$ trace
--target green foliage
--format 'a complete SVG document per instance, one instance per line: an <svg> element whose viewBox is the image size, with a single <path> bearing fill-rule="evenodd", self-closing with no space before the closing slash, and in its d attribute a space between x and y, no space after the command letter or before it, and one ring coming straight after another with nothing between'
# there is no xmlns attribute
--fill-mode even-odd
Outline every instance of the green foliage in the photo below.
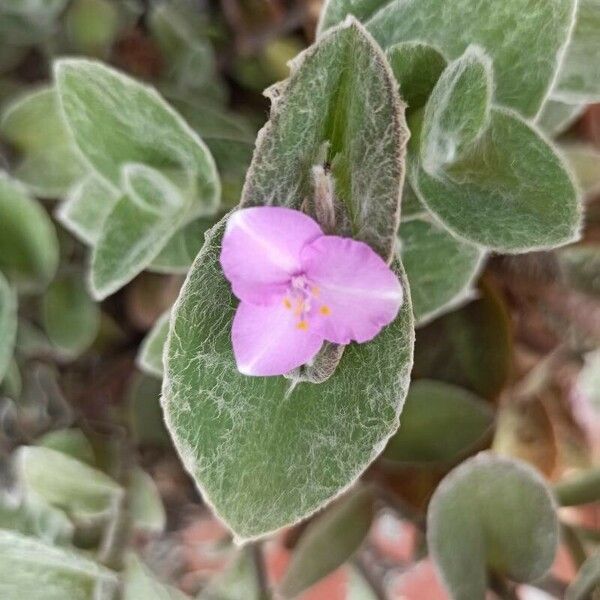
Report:
<svg viewBox="0 0 600 600"><path fill-rule="evenodd" d="M66 193L71 185L85 174L85 165L73 146L61 116L57 97L53 89L48 86L24 95L9 105L3 113L0 123L0 135L17 148L22 156L14 171L14 175L31 189L35 193L45 197L58 197Z"/></svg>
<svg viewBox="0 0 600 600"><path fill-rule="evenodd" d="M390 440L383 456L394 463L448 463L460 458L477 446L490 431L493 420L493 412L489 405L469 392L456 386L430 380L418 380L411 385L402 414L400 429Z"/></svg>
<svg viewBox="0 0 600 600"><path fill-rule="evenodd" d="M279 587L279 591L284 598L295 598L303 591L340 566L354 554L368 533L374 516L374 498L369 488L360 488L344 498L313 522L302 535L295 549L291 562Z"/></svg>
<svg viewBox="0 0 600 600"><path fill-rule="evenodd" d="M49 340L61 354L71 357L76 357L85 351L94 340L98 332L100 317L100 310L87 293L83 279L78 275L73 274L55 279L46 291L43 297L42 312L44 328Z"/></svg>
<svg viewBox="0 0 600 600"><path fill-rule="evenodd" d="M158 581L147 567L134 555L132 554L127 557L122 600L186 600L188 597L174 588L166 585Z"/></svg>
<svg viewBox="0 0 600 600"><path fill-rule="evenodd" d="M60 548L14 532L0 530L0 595L7 600L66 600L108 600L115 591L117 584L116 575L83 555L74 551Z"/></svg>
<svg viewBox="0 0 600 600"><path fill-rule="evenodd" d="M136 468L131 471L129 478L128 492L128 510L135 528L149 532L161 532L165 528L166 520L165 510L158 490L152 478L140 468Z"/></svg>
<svg viewBox="0 0 600 600"><path fill-rule="evenodd" d="M409 0L402 2L387 0L328 0L321 18L320 27L321 32L341 21L348 14L355 14L385 49L398 42L416 41L429 43L437 47L449 58L458 58L470 44L478 44L492 58L496 83L494 98L499 104L513 108L526 117L534 117L548 94L568 38L575 14L575 0L550 0L533 4L528 0L505 0L501 2L480 2L476 0Z"/></svg>
<svg viewBox="0 0 600 600"><path fill-rule="evenodd" d="M28 194L24 187L0 171L0 269L15 288L20 291L31 292L45 288L55 274L59 259L58 243L54 226L44 209L33 199Z"/></svg>
<svg viewBox="0 0 600 600"><path fill-rule="evenodd" d="M586 600L591 597L600 585L600 551L597 551L585 561L575 579L569 586L566 592L565 600Z"/></svg>
<svg viewBox="0 0 600 600"><path fill-rule="evenodd" d="M149 333L146 336L140 347L137 359L137 363L141 370L151 375L162 377L163 371L163 352L167 337L169 326L170 311L160 316Z"/></svg>
<svg viewBox="0 0 600 600"><path fill-rule="evenodd" d="M10 366L16 339L17 327L17 303L15 295L8 282L0 272L0 384L5 377Z"/></svg>
<svg viewBox="0 0 600 600"><path fill-rule="evenodd" d="M540 578L552 566L558 543L558 528L554 502L542 478L530 467L522 463L485 454L480 454L462 464L448 475L440 484L429 505L427 538L430 554L441 574L445 585L453 600L483 600L486 595L488 570L522 583Z"/></svg>
<svg viewBox="0 0 600 600"><path fill-rule="evenodd" d="M399 253L405 268L409 282L416 324L423 324L455 307L472 299L474 292L472 288L475 279L481 268L485 254L480 248L456 238L427 215L410 218L402 222L399 232Z"/></svg>

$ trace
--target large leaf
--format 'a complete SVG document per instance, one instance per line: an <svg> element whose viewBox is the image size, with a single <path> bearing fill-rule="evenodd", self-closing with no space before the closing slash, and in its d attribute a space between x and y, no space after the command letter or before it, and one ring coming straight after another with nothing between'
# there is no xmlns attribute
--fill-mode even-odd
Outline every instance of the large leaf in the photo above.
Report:
<svg viewBox="0 0 600 600"><path fill-rule="evenodd" d="M43 298L42 314L44 327L48 338L60 353L68 357L76 357L85 351L94 340L98 332L100 320L100 311L96 303L92 301L85 288L84 282L81 276L74 274L58 278L49 286Z"/></svg>
<svg viewBox="0 0 600 600"><path fill-rule="evenodd" d="M383 456L390 461L405 463L448 463L456 459L476 446L490 430L493 420L493 412L488 404L467 391L455 386L431 380L419 380L412 383L403 410L400 429L390 440Z"/></svg>
<svg viewBox="0 0 600 600"><path fill-rule="evenodd" d="M558 526L554 502L548 489L538 473L523 463L497 457L486 453L477 456L461 464L441 482L429 505L427 535L429 551L453 600L485 600L488 570L520 582L538 579L552 566L558 542Z"/></svg>
<svg viewBox="0 0 600 600"><path fill-rule="evenodd" d="M194 215L209 214L215 212L219 199L220 187L214 161L206 146L183 120L155 91L100 63L79 59L63 59L55 62L55 75L58 94L67 124L79 149L92 166L117 188L121 183L121 167L128 163L141 163L164 172L185 173L187 179L180 183L191 198Z"/></svg>
<svg viewBox="0 0 600 600"><path fill-rule="evenodd" d="M83 555L69 550L56 547L17 533L0 530L0 596L5 600L75 600L109 600L116 591L117 583L116 575Z"/></svg>
<svg viewBox="0 0 600 600"><path fill-rule="evenodd" d="M75 181L84 175L85 169L83 161L76 151L62 118L55 90L45 87L28 94L9 105L3 114L0 124L0 134L17 147L23 156L15 171L15 176L29 186L36 194L53 197L63 195Z"/></svg>
<svg viewBox="0 0 600 600"><path fill-rule="evenodd" d="M24 187L0 171L0 269L4 274L19 290L26 291L37 290L46 286L54 275L58 264L58 243L54 226L44 209L33 199L29 196Z"/></svg>
<svg viewBox="0 0 600 600"><path fill-rule="evenodd" d="M562 160L545 140L533 128L514 113L495 107L491 113L490 124L483 136L456 162L442 170L429 173L415 161L411 181L420 198L433 213L454 233L472 242L503 252L521 252L566 244L578 239L581 222L581 206L574 183Z"/></svg>
<svg viewBox="0 0 600 600"><path fill-rule="evenodd" d="M333 200L316 198L318 185L312 166L330 165L334 184L333 201L337 217L336 233L353 237L369 244L385 258L391 257L399 215L399 194L403 179L403 157L408 134L404 120L404 111L398 96L394 79L384 55L358 22L349 19L295 59L289 79L268 89L268 94L273 103L270 120L259 134L252 164L248 172L242 199L242 206L275 204L299 209L306 198L310 201L307 206L318 216L319 205Z"/></svg>
<svg viewBox="0 0 600 600"><path fill-rule="evenodd" d="M291 562L278 589L284 598L293 598L350 559L368 534L374 515L374 498L369 488L362 488L350 494L309 525L295 548Z"/></svg>
<svg viewBox="0 0 600 600"><path fill-rule="evenodd" d="M0 271L0 384L8 371L11 361L16 340L17 324L17 300L15 295L8 282Z"/></svg>
<svg viewBox="0 0 600 600"><path fill-rule="evenodd" d="M422 324L468 300L475 294L472 289L473 283L482 265L485 254L480 248L456 238L426 215L422 217L415 217L402 222L399 233L399 252L409 280L414 313L417 324Z"/></svg>
<svg viewBox="0 0 600 600"><path fill-rule="evenodd" d="M329 0L324 8L320 25L320 32L341 21L347 14L353 14L363 21L379 43L386 49L396 42L421 41L437 46L448 58L456 58L471 44L480 45L492 58L496 83L495 98L498 103L515 109L528 118L535 116L544 101L553 82L575 17L575 0L510 0L482 2L478 0L407 0L400 2L393 0Z"/></svg>
<svg viewBox="0 0 600 600"><path fill-rule="evenodd" d="M42 498L52 505L62 509L75 518L89 519L104 516L114 507L116 502L123 492L122 488L112 479L102 472L62 452L45 447L23 446L18 451L18 471L26 492Z"/></svg>
<svg viewBox="0 0 600 600"><path fill-rule="evenodd" d="M220 244L224 223L212 230L189 275L174 309L165 357L165 374L162 400L168 425L183 462L196 481L206 499L240 540L262 535L306 517L348 487L381 450L388 437L395 431L409 379L413 339L411 302L405 302L397 319L369 344L348 346L334 374L322 384L294 383L282 377L256 378L242 375L236 370L230 338L235 302L219 265ZM396 263L397 274L405 280Z"/></svg>
<svg viewBox="0 0 600 600"><path fill-rule="evenodd" d="M596 102L600 99L600 67L595 59L600 51L600 40L598 34L600 26L600 0L579 0L575 27L563 61L561 67L558 81L553 92L553 97L568 103L573 104Z"/></svg>

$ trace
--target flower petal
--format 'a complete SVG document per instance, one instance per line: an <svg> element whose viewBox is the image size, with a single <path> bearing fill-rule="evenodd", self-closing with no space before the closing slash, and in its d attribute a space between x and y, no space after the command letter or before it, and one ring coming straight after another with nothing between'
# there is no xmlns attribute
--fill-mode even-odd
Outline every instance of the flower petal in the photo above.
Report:
<svg viewBox="0 0 600 600"><path fill-rule="evenodd" d="M315 299L311 324L326 340L345 345L351 341L365 342L376 336L383 327L395 319L403 300L403 289L397 277L379 255L365 243L336 236L322 236L306 246L302 253L303 269L307 277L315 287Z"/></svg>
<svg viewBox="0 0 600 600"><path fill-rule="evenodd" d="M261 376L282 375L310 361L318 352L323 342L323 338L306 327L306 321L299 327L299 319L292 310L286 309L282 300L268 306L260 306L241 301L239 305L232 325L232 340L234 353L238 369L242 374Z"/></svg>
<svg viewBox="0 0 600 600"><path fill-rule="evenodd" d="M281 294L293 274L297 273L300 267L300 254L303 247L309 242L324 234L319 226L313 219L299 211L280 207L254 207L236 211L229 218L223 239L220 260L225 275L232 285L233 293L242 300L256 304L265 304L271 302L274 295Z"/></svg>

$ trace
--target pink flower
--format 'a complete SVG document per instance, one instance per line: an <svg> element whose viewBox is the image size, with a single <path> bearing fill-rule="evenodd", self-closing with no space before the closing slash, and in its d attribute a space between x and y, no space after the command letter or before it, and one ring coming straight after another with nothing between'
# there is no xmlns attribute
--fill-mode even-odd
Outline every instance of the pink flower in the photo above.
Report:
<svg viewBox="0 0 600 600"><path fill-rule="evenodd" d="M385 326L395 319L403 300L403 291L398 279L385 262L367 244L347 238L326 235L312 218L298 211L280 207L256 207L238 210L229 219L223 240L220 260L226 278L231 282L233 293L241 300L234 318L232 330L232 343L238 369L242 374L260 376L281 375L311 361L326 340L339 344L370 341Z"/></svg>

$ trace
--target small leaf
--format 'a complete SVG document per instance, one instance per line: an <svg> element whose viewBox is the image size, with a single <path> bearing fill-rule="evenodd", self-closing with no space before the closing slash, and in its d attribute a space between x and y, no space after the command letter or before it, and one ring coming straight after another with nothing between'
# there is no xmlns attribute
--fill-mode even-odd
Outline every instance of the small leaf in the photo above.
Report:
<svg viewBox="0 0 600 600"><path fill-rule="evenodd" d="M22 446L17 453L17 461L18 471L26 491L44 499L52 505L62 509L77 519L89 520L105 516L114 506L115 502L123 493L122 488L113 480L102 472L59 451L44 447Z"/></svg>
<svg viewBox="0 0 600 600"><path fill-rule="evenodd" d="M310 524L303 534L294 551L291 562L279 587L280 593L286 598L294 598L303 591L339 567L353 555L368 534L374 515L374 498L369 488L362 488L348 495Z"/></svg>
<svg viewBox="0 0 600 600"><path fill-rule="evenodd" d="M498 395L506 383L510 374L512 361L512 333L510 319L507 309L501 297L488 285L484 285L479 291L479 297L467 306L443 316L427 326L417 330L417 339L415 347L415 363L413 377L438 379L464 387L487 399L493 399Z"/></svg>
<svg viewBox="0 0 600 600"><path fill-rule="evenodd" d="M412 383L403 410L400 429L390 440L383 456L387 460L406 463L448 463L457 459L476 447L490 431L493 421L493 412L489 405L466 390L444 383L431 380L419 380Z"/></svg>
<svg viewBox="0 0 600 600"><path fill-rule="evenodd" d="M79 275L68 275L55 280L44 293L42 310L44 328L50 341L60 353L70 358L78 357L92 344L98 332L100 320L100 311L96 303L92 301L85 288L84 282Z"/></svg>
<svg viewBox="0 0 600 600"><path fill-rule="evenodd" d="M597 551L588 557L581 567L576 577L570 584L566 591L565 600L587 600L593 597L594 593L600 588L600 550L595 550Z"/></svg>
<svg viewBox="0 0 600 600"><path fill-rule="evenodd" d="M570 286L592 295L600 296L600 244L592 244L590 245L578 245L572 246L562 249L556 254L561 268Z"/></svg>
<svg viewBox="0 0 600 600"><path fill-rule="evenodd" d="M10 366L16 341L17 325L17 297L0 271L0 384L8 372Z"/></svg>
<svg viewBox="0 0 600 600"><path fill-rule="evenodd" d="M570 104L588 103L600 101L600 67L594 59L600 51L600 43L598 37L598 31L600 27L600 2L596 0L579 0L578 4L576 22L571 38L561 65L558 81L553 92L554 97Z"/></svg>
<svg viewBox="0 0 600 600"><path fill-rule="evenodd" d="M163 531L166 523L166 515L160 494L152 477L140 468L134 468L129 475L128 496L128 510L135 528L150 532L159 532Z"/></svg>
<svg viewBox="0 0 600 600"><path fill-rule="evenodd" d="M240 549L225 569L211 580L198 596L198 600L266 600L261 592L256 565L251 553L251 547L245 547Z"/></svg>
<svg viewBox="0 0 600 600"><path fill-rule="evenodd" d="M61 203L56 213L57 220L69 231L85 244L94 245L100 236L104 222L113 209L119 199L119 193L97 176L92 174L83 179L72 187L65 201Z"/></svg>
<svg viewBox="0 0 600 600"><path fill-rule="evenodd" d="M187 224L174 234L160 253L152 262L148 267L149 271L161 273L178 273L183 274L187 273L204 242L205 233L213 226L217 223L219 219L215 217L204 217L195 220Z"/></svg>
<svg viewBox="0 0 600 600"><path fill-rule="evenodd" d="M562 146L561 149L572 169L578 182L580 187L587 196L592 196L596 194L600 191L600 152L594 147L590 145L572 143L567 145Z"/></svg>
<svg viewBox="0 0 600 600"><path fill-rule="evenodd" d="M95 456L93 448L89 441L80 429L62 429L52 431L37 439L36 444L43 447L53 449L92 466L95 466Z"/></svg>
<svg viewBox="0 0 600 600"><path fill-rule="evenodd" d="M90 285L93 296L100 301L123 286L150 264L184 222L187 212L184 206L184 200L175 186L157 171L140 165L124 167L124 186L129 193L120 199L104 222L99 238L93 250Z"/></svg>
<svg viewBox="0 0 600 600"><path fill-rule="evenodd" d="M165 426L159 400L161 389L161 382L156 377L152 377L136 372L127 391L127 399L130 425L137 444L142 445L153 445L161 447L172 447Z"/></svg>
<svg viewBox="0 0 600 600"><path fill-rule="evenodd" d="M31 498L21 499L20 504L14 504L5 494L0 500L0 530L11 530L29 536L33 536L49 544L57 546L69 544L73 538L74 526L63 511L50 506L41 499Z"/></svg>
<svg viewBox="0 0 600 600"><path fill-rule="evenodd" d="M417 166L411 172L411 183L426 206L455 234L472 242L502 252L521 252L563 245L578 239L581 225L581 206L575 186L567 169L552 147L538 135L537 131L514 113L496 108L492 110L489 127L483 136L461 159L434 176Z"/></svg>
<svg viewBox="0 0 600 600"><path fill-rule="evenodd" d="M54 66L58 94L67 124L80 151L99 173L117 188L121 182L121 167L128 163L140 163L161 171L185 172L187 179L185 183L186 192L193 196L196 216L214 213L218 204L220 189L215 164L206 146L175 111L169 107L155 91L100 63L81 59L60 59Z"/></svg>
<svg viewBox="0 0 600 600"><path fill-rule="evenodd" d="M386 440L395 430L405 394L411 366L413 328L411 303L406 300L397 319L371 343L347 346L336 372L322 384L294 383L282 377L255 378L240 374L235 365L230 338L235 302L219 265L220 241L224 227L223 222L211 231L193 266L176 305L167 342L162 401L168 427L184 464L198 484L208 502L241 540L262 535L308 516L348 487L375 457ZM396 273L405 281L397 262Z"/></svg>
<svg viewBox="0 0 600 600"><path fill-rule="evenodd" d="M163 372L163 352L167 337L169 326L170 311L166 311L156 322L141 344L137 359L137 363L140 369L148 374L162 378Z"/></svg>
<svg viewBox="0 0 600 600"><path fill-rule="evenodd" d="M400 93L403 99L407 104L409 111L424 107L440 76L446 67L447 61L437 49L422 42L405 42L391 46L387 51L387 56L394 75L400 86Z"/></svg>
<svg viewBox="0 0 600 600"><path fill-rule="evenodd" d="M120 24L119 11L116 5L108 0L77 0L70 5L65 17L66 32L71 46L76 53L99 56L104 56L118 34Z"/></svg>
<svg viewBox="0 0 600 600"><path fill-rule="evenodd" d="M143 564L139 558L131 553L126 560L126 567L124 577L123 593L122 600L189 600L188 596L176 589L172 587L162 583L156 579L148 567Z"/></svg>
<svg viewBox="0 0 600 600"><path fill-rule="evenodd" d="M400 2L389 0L328 0L321 17L320 33L344 19L347 14L353 14L361 20L383 48L388 48L398 42L418 41L434 45L447 57L453 59L461 55L470 44L478 44L492 58L495 80L495 99L499 104L513 108L526 117L534 117L546 98L554 79L575 18L575 0L550 0L533 4L528 0L504 0L500 2L481 2L477 0L411 0Z"/></svg>
<svg viewBox="0 0 600 600"><path fill-rule="evenodd" d="M44 209L33 199L28 194L24 187L0 171L0 269L11 283L20 291L29 292L44 288L54 276L58 265L59 255L58 242L54 226Z"/></svg>
<svg viewBox="0 0 600 600"><path fill-rule="evenodd" d="M0 134L18 149L22 155L22 159L17 166L14 175L24 183L35 193L42 196L57 197L66 193L71 185L85 174L85 166L71 140L63 120L55 91L51 88L44 87L20 98L8 106L2 115L0 126Z"/></svg>
<svg viewBox="0 0 600 600"><path fill-rule="evenodd" d="M536 123L542 132L551 137L558 136L571 126L574 121L582 114L585 109L585 104L567 104L557 100L549 99L544 105L542 110L536 119Z"/></svg>
<svg viewBox="0 0 600 600"><path fill-rule="evenodd" d="M414 313L417 324L421 325L471 299L474 295L472 286L482 266L485 253L479 248L456 238L430 218L416 216L402 223L399 232L399 252L409 280Z"/></svg>
<svg viewBox="0 0 600 600"><path fill-rule="evenodd" d="M250 206L274 204L299 209L305 199L313 200L308 204L314 211L315 183L312 167L330 163L334 186L334 205L340 217L335 228L337 234L353 237L367 243L386 259L391 256L399 217L399 191L403 176L403 158L408 135L404 119L404 109L396 90L397 86L384 55L357 21L349 19L295 59L290 78L267 91L272 101L271 119L259 134L252 164L247 175L241 205Z"/></svg>
<svg viewBox="0 0 600 600"><path fill-rule="evenodd" d="M491 60L481 49L475 46L470 46L465 53L446 68L437 82L426 105L420 135L420 160L422 168L429 174L435 175L439 169L460 159L480 136L488 124L493 85Z"/></svg>
<svg viewBox="0 0 600 600"><path fill-rule="evenodd" d="M38 540L13 532L0 530L0 596L5 600L66 600L107 600L116 592L117 578L115 574L81 554L44 543Z"/></svg>
<svg viewBox="0 0 600 600"><path fill-rule="evenodd" d="M488 570L521 583L541 578L552 565L558 544L558 524L554 502L544 482L537 472L523 463L497 457L486 452L464 462L442 480L429 505L427 538L430 554L453 600L485 600Z"/></svg>

